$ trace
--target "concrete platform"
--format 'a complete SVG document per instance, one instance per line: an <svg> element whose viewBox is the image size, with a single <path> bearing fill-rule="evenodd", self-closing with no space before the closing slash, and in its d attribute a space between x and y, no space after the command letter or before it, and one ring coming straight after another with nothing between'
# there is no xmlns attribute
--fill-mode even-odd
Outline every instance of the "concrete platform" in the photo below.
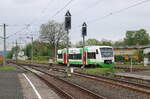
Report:
<svg viewBox="0 0 150 99"><path fill-rule="evenodd" d="M22 88L20 82L18 78L18 72L16 71L0 71L0 99L24 99L23 97L22 90L21 92Z"/></svg>
<svg viewBox="0 0 150 99"><path fill-rule="evenodd" d="M25 99L60 99L62 98L58 96L57 93L56 93L46 85L46 84L33 74L31 73L22 73L18 75L21 83L23 95Z"/></svg>
<svg viewBox="0 0 150 99"><path fill-rule="evenodd" d="M114 75L118 76L127 77L139 79L143 80L150 81L150 71L146 71L144 72L135 72L121 73L117 73Z"/></svg>

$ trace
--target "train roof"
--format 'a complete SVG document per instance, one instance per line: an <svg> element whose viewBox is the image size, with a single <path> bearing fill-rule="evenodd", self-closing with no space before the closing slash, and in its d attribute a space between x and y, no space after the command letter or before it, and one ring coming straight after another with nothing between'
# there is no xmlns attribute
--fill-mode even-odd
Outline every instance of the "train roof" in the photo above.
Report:
<svg viewBox="0 0 150 99"><path fill-rule="evenodd" d="M105 47L112 48L112 46L85 46L85 48L101 48Z"/></svg>
<svg viewBox="0 0 150 99"><path fill-rule="evenodd" d="M85 48L91 50L91 51L95 51L97 49L105 47L110 48L112 48L112 46L85 46ZM79 52L82 48L69 48L69 53L71 51L75 51ZM64 49L60 49L59 48L58 53L61 53L68 50L65 48Z"/></svg>

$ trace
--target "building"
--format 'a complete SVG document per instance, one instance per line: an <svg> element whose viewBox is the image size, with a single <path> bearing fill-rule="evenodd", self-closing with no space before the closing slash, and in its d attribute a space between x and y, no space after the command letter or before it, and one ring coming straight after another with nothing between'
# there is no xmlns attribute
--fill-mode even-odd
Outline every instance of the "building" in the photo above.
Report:
<svg viewBox="0 0 150 99"><path fill-rule="evenodd" d="M146 48L143 50L144 56L144 66L147 66L150 62L150 48Z"/></svg>
<svg viewBox="0 0 150 99"><path fill-rule="evenodd" d="M129 56L133 55L139 50L143 50L147 48L149 48L150 50L150 46L120 46L118 47L114 47L114 55L123 55L121 56L125 55L129 55Z"/></svg>
<svg viewBox="0 0 150 99"><path fill-rule="evenodd" d="M3 51L0 51L0 63L4 62L3 61Z"/></svg>
<svg viewBox="0 0 150 99"><path fill-rule="evenodd" d="M25 60L29 58L24 54L24 51L20 51L17 56L17 59L20 60ZM13 55L12 59L15 60L16 60L16 54L13 54Z"/></svg>
<svg viewBox="0 0 150 99"><path fill-rule="evenodd" d="M114 51L115 59L116 62L128 62L132 59L131 58L135 61L138 62L142 62L145 58L144 59L145 55L143 58L143 55L144 53L141 54L140 51L138 55L137 54L138 51L140 50L144 52L144 49L145 51L149 50L150 52L150 46L120 46L118 47L114 47ZM145 50L146 48L147 50Z"/></svg>

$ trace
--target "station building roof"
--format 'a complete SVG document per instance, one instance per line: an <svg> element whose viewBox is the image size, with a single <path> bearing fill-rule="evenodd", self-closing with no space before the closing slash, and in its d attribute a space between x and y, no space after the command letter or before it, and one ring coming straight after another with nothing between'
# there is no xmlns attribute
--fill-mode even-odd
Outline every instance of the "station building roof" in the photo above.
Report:
<svg viewBox="0 0 150 99"><path fill-rule="evenodd" d="M141 49L150 48L150 45L146 45L148 46L118 46L112 47L115 49Z"/></svg>

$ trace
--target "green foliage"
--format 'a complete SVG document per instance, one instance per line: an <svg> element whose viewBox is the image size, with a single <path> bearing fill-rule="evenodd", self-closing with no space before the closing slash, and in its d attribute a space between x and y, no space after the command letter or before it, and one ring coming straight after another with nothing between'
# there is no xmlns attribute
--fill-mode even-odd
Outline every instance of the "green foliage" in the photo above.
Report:
<svg viewBox="0 0 150 99"><path fill-rule="evenodd" d="M17 69L13 66L0 66L0 70L14 70Z"/></svg>
<svg viewBox="0 0 150 99"><path fill-rule="evenodd" d="M39 61L47 60L51 57L49 56L38 56L34 57L34 60L41 60Z"/></svg>
<svg viewBox="0 0 150 99"><path fill-rule="evenodd" d="M123 40L119 40L115 42L114 42L113 46L124 46L125 44Z"/></svg>
<svg viewBox="0 0 150 99"><path fill-rule="evenodd" d="M29 57L31 57L31 52L32 44L27 44L25 48L22 50L26 53L24 54L27 55Z"/></svg>
<svg viewBox="0 0 150 99"><path fill-rule="evenodd" d="M127 31L126 33L126 37L124 39L125 44L128 45L148 45L149 43L149 34L145 31L147 30L141 29L137 31Z"/></svg>
<svg viewBox="0 0 150 99"><path fill-rule="evenodd" d="M33 46L33 55L35 58L44 57L44 56L48 57L52 57L54 54L53 53L53 49L51 49L48 43L38 42L40 41L35 41L34 40L33 45L31 43L27 44L26 47L22 50L26 52L24 53L29 57L31 57L31 53L32 47Z"/></svg>
<svg viewBox="0 0 150 99"><path fill-rule="evenodd" d="M20 50L19 46L15 47L14 47L11 49L12 50L7 53L7 57L8 59L12 59L13 55L14 54Z"/></svg>
<svg viewBox="0 0 150 99"><path fill-rule="evenodd" d="M85 74L86 73L93 74L105 74L109 72L113 73L116 72L125 72L122 70L109 68L95 68L93 69L84 69Z"/></svg>
<svg viewBox="0 0 150 99"><path fill-rule="evenodd" d="M90 45L88 46L93 45L100 45L100 42L98 40L94 39L89 39L86 41L86 45Z"/></svg>
<svg viewBox="0 0 150 99"><path fill-rule="evenodd" d="M101 45L108 46L112 46L112 42L104 39L100 41L101 43Z"/></svg>
<svg viewBox="0 0 150 99"><path fill-rule="evenodd" d="M138 62L139 62L143 61L144 55L143 50L139 49L135 52L135 56L138 56L139 57Z"/></svg>
<svg viewBox="0 0 150 99"><path fill-rule="evenodd" d="M90 46L94 45L101 46L111 46L112 44L112 42L108 40L103 39L103 40L100 41L96 39L89 39L85 41L86 46ZM82 41L78 41L80 42L76 43L76 47L83 47L83 42Z"/></svg>
<svg viewBox="0 0 150 99"><path fill-rule="evenodd" d="M57 48L64 48L66 45L67 36L67 32L65 30L64 25L63 23L59 23L53 20L45 24L42 24L40 28L40 39L43 43L44 42L48 44L45 46L49 46L47 47L43 47L44 56L53 56L54 58L55 53L54 49L56 44ZM51 51L50 49L48 54L47 52L47 48L51 49ZM71 42L68 44L71 45ZM51 52L53 53L50 53Z"/></svg>

